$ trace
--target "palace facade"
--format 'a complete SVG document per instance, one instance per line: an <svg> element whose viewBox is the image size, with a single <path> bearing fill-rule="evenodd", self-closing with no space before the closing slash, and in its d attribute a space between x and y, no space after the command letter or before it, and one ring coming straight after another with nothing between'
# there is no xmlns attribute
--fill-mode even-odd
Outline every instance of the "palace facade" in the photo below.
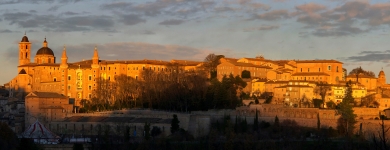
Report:
<svg viewBox="0 0 390 150"><path fill-rule="evenodd" d="M179 71L192 70L201 64L201 62L182 60L161 61L159 60L122 60L112 61L99 59L98 51L97 47L91 50L91 59L77 62L68 62L68 59L66 47L64 46L59 62L57 62L57 58L52 49L48 47L48 42L46 39L43 41L42 48L36 51L36 55L32 60L31 55L32 52L31 47L31 43L25 34L19 44L19 60L18 73L16 77L6 84L10 91L10 97L15 97L19 99L24 99L27 94L31 92L49 92L61 94L75 99L75 105L79 105L79 101L82 99L89 99L93 97L93 91L97 88L96 79L101 78L107 79L114 82L117 75L126 75L138 79L142 70L169 71L167 64L175 63L180 65Z"/></svg>

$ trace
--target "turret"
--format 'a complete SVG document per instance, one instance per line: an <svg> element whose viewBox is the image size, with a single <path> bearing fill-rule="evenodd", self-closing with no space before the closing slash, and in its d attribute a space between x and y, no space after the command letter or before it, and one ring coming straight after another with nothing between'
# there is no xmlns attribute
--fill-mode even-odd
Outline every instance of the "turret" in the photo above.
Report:
<svg viewBox="0 0 390 150"><path fill-rule="evenodd" d="M379 72L377 82L377 86L379 87L386 84L386 79L385 74L383 70L383 67L382 70Z"/></svg>
<svg viewBox="0 0 390 150"><path fill-rule="evenodd" d="M61 59L61 66L60 64L61 68L67 68L68 67L67 60L68 58L66 53L66 49L65 44L64 46Z"/></svg>
<svg viewBox="0 0 390 150"><path fill-rule="evenodd" d="M92 68L98 68L99 66L98 67L99 61L99 59L97 47L95 45L94 53L92 59Z"/></svg>

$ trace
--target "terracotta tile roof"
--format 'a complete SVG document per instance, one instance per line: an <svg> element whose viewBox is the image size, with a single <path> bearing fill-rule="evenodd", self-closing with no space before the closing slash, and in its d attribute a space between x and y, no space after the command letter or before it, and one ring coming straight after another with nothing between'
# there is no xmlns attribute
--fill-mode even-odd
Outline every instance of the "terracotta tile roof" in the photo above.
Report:
<svg viewBox="0 0 390 150"><path fill-rule="evenodd" d="M287 84L289 82L287 81L282 81L274 80L276 81L272 80L267 81L265 84L283 84L283 83Z"/></svg>
<svg viewBox="0 0 390 150"><path fill-rule="evenodd" d="M344 64L341 62L336 60L330 59L332 60L295 60L296 63L339 63Z"/></svg>
<svg viewBox="0 0 390 150"><path fill-rule="evenodd" d="M329 74L322 72L297 72L299 73L295 73L291 76L331 76Z"/></svg>
<svg viewBox="0 0 390 150"><path fill-rule="evenodd" d="M174 63L176 63L181 64L187 66L195 66L200 64L204 62L199 61L195 61L185 60L177 60L173 59L169 62Z"/></svg>
<svg viewBox="0 0 390 150"><path fill-rule="evenodd" d="M369 75L360 74L359 73L358 78L370 78L377 79L375 77L367 76ZM356 78L356 74L350 74L352 75L348 75L347 78Z"/></svg>
<svg viewBox="0 0 390 150"><path fill-rule="evenodd" d="M283 86L277 87L275 88L280 88L293 87L311 87L312 89L312 86L306 85L285 85Z"/></svg>
<svg viewBox="0 0 390 150"><path fill-rule="evenodd" d="M220 59L225 59L226 61L233 62L237 62L239 60L235 58L222 58Z"/></svg>
<svg viewBox="0 0 390 150"><path fill-rule="evenodd" d="M37 96L35 97L50 98L67 98L67 97L61 94L56 93L52 92L39 92L35 91L30 93L25 97L33 97Z"/></svg>
<svg viewBox="0 0 390 150"><path fill-rule="evenodd" d="M264 66L256 65L250 63L236 62L225 62L228 63L235 65L234 66L249 67L261 68L272 69L272 68L268 66Z"/></svg>

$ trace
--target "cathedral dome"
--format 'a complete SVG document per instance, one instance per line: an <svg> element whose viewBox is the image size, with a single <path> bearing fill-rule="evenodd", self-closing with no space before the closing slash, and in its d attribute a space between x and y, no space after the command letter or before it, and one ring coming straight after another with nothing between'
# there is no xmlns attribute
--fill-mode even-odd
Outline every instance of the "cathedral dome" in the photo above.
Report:
<svg viewBox="0 0 390 150"><path fill-rule="evenodd" d="M36 55L53 55L54 57L54 54L52 50L48 47L44 47L40 48L37 52Z"/></svg>
<svg viewBox="0 0 390 150"><path fill-rule="evenodd" d="M29 42L28 38L25 34L21 41L22 42Z"/></svg>

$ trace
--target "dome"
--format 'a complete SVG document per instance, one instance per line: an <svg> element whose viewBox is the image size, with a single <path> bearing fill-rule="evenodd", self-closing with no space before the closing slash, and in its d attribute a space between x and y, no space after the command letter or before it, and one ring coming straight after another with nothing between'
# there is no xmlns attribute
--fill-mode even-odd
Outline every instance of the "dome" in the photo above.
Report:
<svg viewBox="0 0 390 150"><path fill-rule="evenodd" d="M385 74L383 70L380 71L378 76L385 76Z"/></svg>
<svg viewBox="0 0 390 150"><path fill-rule="evenodd" d="M26 35L22 38L21 42L29 42L28 37Z"/></svg>
<svg viewBox="0 0 390 150"><path fill-rule="evenodd" d="M40 48L37 52L36 55L53 55L54 57L54 54L52 50L48 47L44 47Z"/></svg>

